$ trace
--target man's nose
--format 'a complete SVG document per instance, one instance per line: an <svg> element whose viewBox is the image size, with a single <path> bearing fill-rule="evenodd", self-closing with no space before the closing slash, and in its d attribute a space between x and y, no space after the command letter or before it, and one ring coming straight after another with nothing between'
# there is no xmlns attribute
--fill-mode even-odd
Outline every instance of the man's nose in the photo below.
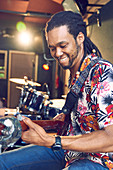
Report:
<svg viewBox="0 0 113 170"><path fill-rule="evenodd" d="M59 57L63 54L63 52L61 48L56 48L56 52L55 56L58 58Z"/></svg>

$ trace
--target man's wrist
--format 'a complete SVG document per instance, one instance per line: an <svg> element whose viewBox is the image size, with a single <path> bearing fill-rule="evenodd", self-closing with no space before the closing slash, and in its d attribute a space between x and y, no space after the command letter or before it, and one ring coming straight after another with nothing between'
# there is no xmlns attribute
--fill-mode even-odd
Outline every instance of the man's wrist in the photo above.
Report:
<svg viewBox="0 0 113 170"><path fill-rule="evenodd" d="M55 143L51 146L53 147L51 147L53 151L60 151L62 149L61 142L61 137L59 135L55 135Z"/></svg>

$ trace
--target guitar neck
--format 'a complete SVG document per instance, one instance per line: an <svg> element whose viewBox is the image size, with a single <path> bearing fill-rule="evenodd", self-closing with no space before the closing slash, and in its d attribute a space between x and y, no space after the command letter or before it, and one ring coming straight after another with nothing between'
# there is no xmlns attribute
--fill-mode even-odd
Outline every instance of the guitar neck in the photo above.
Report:
<svg viewBox="0 0 113 170"><path fill-rule="evenodd" d="M54 132L60 134L58 135L62 135L63 130L65 126L64 127L65 123L63 121L55 120L32 120L33 122L44 128L46 132L52 132L53 133ZM28 129L28 126L22 121L20 121L21 127L22 127L22 131L24 131Z"/></svg>
<svg viewBox="0 0 113 170"><path fill-rule="evenodd" d="M21 136L21 131L25 131L29 128L23 121L19 121L16 117L12 116L5 116L0 118L0 143L4 149L5 148L8 147L15 143ZM67 124L65 121L53 120L31 120L35 123L39 125L45 129L45 131L53 135L53 134L57 134L56 133L60 135L63 135L66 130Z"/></svg>

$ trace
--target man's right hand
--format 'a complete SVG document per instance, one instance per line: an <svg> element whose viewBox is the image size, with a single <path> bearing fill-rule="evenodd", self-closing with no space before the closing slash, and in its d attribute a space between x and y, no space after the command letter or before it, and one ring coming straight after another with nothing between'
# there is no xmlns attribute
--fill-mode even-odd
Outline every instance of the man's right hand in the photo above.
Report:
<svg viewBox="0 0 113 170"><path fill-rule="evenodd" d="M64 121L65 120L65 116L67 116L63 113L59 113L61 114L55 116L53 119L56 120Z"/></svg>

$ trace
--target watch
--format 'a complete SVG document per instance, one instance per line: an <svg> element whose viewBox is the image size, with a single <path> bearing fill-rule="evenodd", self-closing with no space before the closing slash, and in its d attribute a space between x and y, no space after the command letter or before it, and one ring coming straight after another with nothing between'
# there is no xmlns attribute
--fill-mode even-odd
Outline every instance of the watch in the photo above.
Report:
<svg viewBox="0 0 113 170"><path fill-rule="evenodd" d="M59 135L55 135L55 142L52 146L52 150L55 151L60 151L62 147L61 144L61 137Z"/></svg>

